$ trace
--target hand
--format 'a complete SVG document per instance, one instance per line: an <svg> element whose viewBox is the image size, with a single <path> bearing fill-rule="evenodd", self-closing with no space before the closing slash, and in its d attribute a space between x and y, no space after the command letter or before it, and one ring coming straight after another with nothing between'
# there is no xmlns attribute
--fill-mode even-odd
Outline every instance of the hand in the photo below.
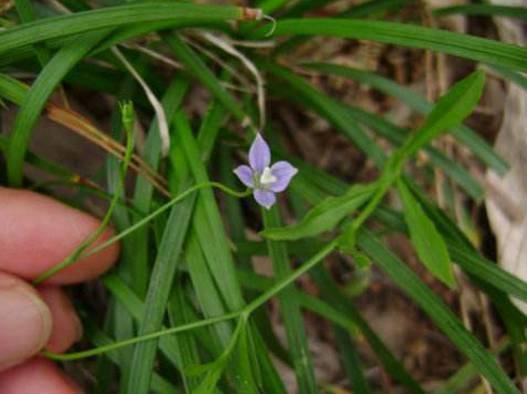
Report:
<svg viewBox="0 0 527 394"><path fill-rule="evenodd" d="M82 260L52 277L42 285L34 287L29 283L47 269L60 262L80 243L98 227L99 222L90 216L42 195L22 190L0 188L0 394L63 394L76 393L80 391L53 363L37 355L43 347L55 352L63 352L82 337L82 327L73 307L60 286L90 280L109 269L116 260L120 249L115 244L99 253ZM112 231L108 230L98 241L102 242L110 237Z"/></svg>

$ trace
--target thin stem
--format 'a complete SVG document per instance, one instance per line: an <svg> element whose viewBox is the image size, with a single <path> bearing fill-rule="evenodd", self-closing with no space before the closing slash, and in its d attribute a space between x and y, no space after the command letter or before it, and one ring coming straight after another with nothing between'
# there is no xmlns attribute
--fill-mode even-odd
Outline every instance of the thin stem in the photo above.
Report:
<svg viewBox="0 0 527 394"><path fill-rule="evenodd" d="M174 334L233 319L240 318L232 339L237 339L238 335L251 314L255 310L316 265L335 249L337 245L337 241L331 241L314 256L306 262L298 269L282 280L275 284L257 298L243 308L241 311L233 312L223 315L183 325L162 330L152 333L132 338L81 352L65 354L59 354L43 350L42 355L51 359L59 361L70 361L90 357L115 350L124 347L145 341L158 338L162 336ZM188 194L191 190L195 191L198 186L204 187L205 183L183 192ZM227 351L230 351L235 344L234 340L228 345ZM239 195L244 193L233 192L234 194ZM208 186L213 182L205 184Z"/></svg>
<svg viewBox="0 0 527 394"><path fill-rule="evenodd" d="M149 334L143 335L88 350L74 353L64 354L59 354L43 350L42 355L50 359L58 361L71 361L90 357L112 351L141 342L158 338L167 335L179 333L229 320L239 317L242 312L234 312L224 315L182 325L162 330Z"/></svg>
<svg viewBox="0 0 527 394"><path fill-rule="evenodd" d="M361 212L352 222L348 230L345 234L347 236L351 235L354 240L355 236L359 229L377 208L392 185L400 176L404 163L404 156L400 149L394 152L386 164L380 177L376 182L376 188L375 193Z"/></svg>
<svg viewBox="0 0 527 394"><path fill-rule="evenodd" d="M337 241L333 240L307 261L299 268L290 275L282 280L276 283L262 294L245 307L243 311L248 315L293 282L312 268L332 252L337 246Z"/></svg>
<svg viewBox="0 0 527 394"><path fill-rule="evenodd" d="M68 256L63 261L47 270L38 276L32 283L36 285L40 284L62 270L72 265L82 257L83 252L101 237L109 224L115 208L120 199L121 192L124 188L124 183L126 172L130 162L133 150L133 140L131 133L127 132L127 141L126 150L122 166L120 181L116 191L110 203L110 205L98 228Z"/></svg>
<svg viewBox="0 0 527 394"><path fill-rule="evenodd" d="M83 257L89 256L99 252L114 243L120 240L147 223L192 193L206 187L215 187L232 196L238 198L243 198L249 196L252 192L250 188L242 192L236 191L225 186L225 185L215 182L205 182L197 184L176 196L176 197L153 212L135 223L129 227L105 242L87 252Z"/></svg>
<svg viewBox="0 0 527 394"><path fill-rule="evenodd" d="M52 276L75 263L80 259L93 255L108 247L112 244L120 240L147 223L167 210L172 206L179 202L192 193L200 189L207 187L215 187L234 197L241 198L247 197L252 191L248 189L242 192L236 191L229 188L222 184L215 182L204 182L194 186L181 193L170 201L131 226L104 242L88 250L86 250L93 242L99 238L110 219L114 208L118 201L121 188L115 194L106 215L98 229L85 241L67 257L60 263L52 267L39 276L33 283L37 284L41 283Z"/></svg>
<svg viewBox="0 0 527 394"><path fill-rule="evenodd" d="M352 221L352 226L355 231L358 230L375 210L382 200L392 184L393 180L388 178L385 176L380 179L377 189L372 197L366 206L356 218Z"/></svg>

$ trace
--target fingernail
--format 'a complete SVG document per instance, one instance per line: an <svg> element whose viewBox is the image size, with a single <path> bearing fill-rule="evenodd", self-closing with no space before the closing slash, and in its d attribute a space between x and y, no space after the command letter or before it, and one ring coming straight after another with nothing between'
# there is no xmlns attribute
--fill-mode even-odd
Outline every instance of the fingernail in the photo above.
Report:
<svg viewBox="0 0 527 394"><path fill-rule="evenodd" d="M29 286L23 282L8 276L0 275L0 342L1 346L0 359L0 371L21 362L35 354L46 344L51 333L52 323L50 311L47 306Z"/></svg>

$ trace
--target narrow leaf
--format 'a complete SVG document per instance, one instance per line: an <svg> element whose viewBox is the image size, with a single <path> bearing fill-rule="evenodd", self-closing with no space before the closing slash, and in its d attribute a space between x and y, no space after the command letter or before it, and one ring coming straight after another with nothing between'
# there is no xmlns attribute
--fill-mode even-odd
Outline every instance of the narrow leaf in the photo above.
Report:
<svg viewBox="0 0 527 394"><path fill-rule="evenodd" d="M409 229L411 239L418 255L422 262L432 274L449 286L453 288L455 281L452 265L445 242L439 233L434 224L427 216L419 203L414 197L403 181L398 181L397 186L399 194L404 204L404 217Z"/></svg>
<svg viewBox="0 0 527 394"><path fill-rule="evenodd" d="M398 99L400 101L419 113L424 114L430 113L433 108L433 104L415 90L408 88L382 76L372 72L356 69L350 67L327 63L310 63L305 66L313 69L355 80L359 82L370 86ZM508 165L500 156L495 153L490 145L473 130L464 125L460 125L451 130L454 137L464 144L484 163L495 170L500 174L506 173L508 169ZM499 69L506 69L504 66Z"/></svg>
<svg viewBox="0 0 527 394"><path fill-rule="evenodd" d="M408 24L380 21L328 18L305 18L303 19L288 19L277 22L275 36L308 35L329 36L363 40L369 40L409 47L427 49L445 53L477 61L505 66L512 69L527 71L527 49L519 46L500 42L493 40L431 28ZM264 35L267 30L263 28L258 31L257 36Z"/></svg>
<svg viewBox="0 0 527 394"><path fill-rule="evenodd" d="M336 197L328 197L309 211L299 223L286 227L265 229L260 234L269 239L278 240L297 240L302 238L311 237L332 229L348 215L358 208L370 198L374 191L373 185L354 185L346 194Z"/></svg>
<svg viewBox="0 0 527 394"><path fill-rule="evenodd" d="M484 71L478 70L454 85L449 91L438 100L431 112L427 117L425 123L407 143L407 153L411 155L442 133L453 127L458 125L473 111L480 99L483 89L485 81Z"/></svg>
<svg viewBox="0 0 527 394"><path fill-rule="evenodd" d="M148 22L167 22L173 25L200 25L208 22L232 19L240 19L244 18L243 9L239 7L195 4L184 2L147 2L142 4L136 3L113 7L109 7L46 18L33 22L10 28L0 32L0 53L16 48L55 38L115 27L134 24L142 24ZM77 44L82 43L82 40L74 39Z"/></svg>
<svg viewBox="0 0 527 394"><path fill-rule="evenodd" d="M442 16L456 14L487 16L501 16L520 19L527 21L527 7L506 6L487 4L468 4L466 5L450 6L433 10L434 16Z"/></svg>
<svg viewBox="0 0 527 394"><path fill-rule="evenodd" d="M40 114L46 103L49 96L71 68L102 38L105 32L96 32L84 37L80 42L63 48L57 52L44 68L24 98L14 123L10 139L7 164L9 181L12 186L20 186L22 182L22 168L24 159L33 128L37 121Z"/></svg>
<svg viewBox="0 0 527 394"><path fill-rule="evenodd" d="M278 297L282 317L286 331L288 344L298 383L300 392L305 393L317 393L318 390L308 346L305 330L299 305L293 294L293 286L283 290ZM291 274L292 270L289 264L289 258L285 243L268 240L267 242L269 253L277 280L283 279ZM276 207L267 212L262 209L263 214L264 226L268 227L280 225L281 220Z"/></svg>

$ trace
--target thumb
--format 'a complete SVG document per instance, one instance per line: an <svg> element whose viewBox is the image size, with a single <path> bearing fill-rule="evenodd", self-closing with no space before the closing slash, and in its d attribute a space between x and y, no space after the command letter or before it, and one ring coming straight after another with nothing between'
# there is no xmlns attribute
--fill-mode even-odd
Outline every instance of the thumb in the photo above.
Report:
<svg viewBox="0 0 527 394"><path fill-rule="evenodd" d="M47 342L51 334L52 324L51 313L47 306L37 293L34 288L19 278L6 273L0 272L0 372L27 359L39 351Z"/></svg>

